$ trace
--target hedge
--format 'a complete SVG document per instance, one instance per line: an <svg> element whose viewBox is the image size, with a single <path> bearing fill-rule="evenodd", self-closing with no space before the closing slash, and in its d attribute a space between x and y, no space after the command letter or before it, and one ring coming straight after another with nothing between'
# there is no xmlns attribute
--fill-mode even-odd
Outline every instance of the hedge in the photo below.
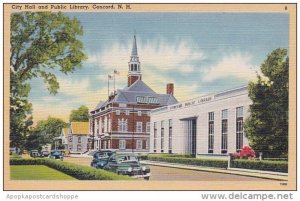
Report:
<svg viewBox="0 0 300 201"><path fill-rule="evenodd" d="M176 163L189 165L202 166L210 167L223 168L227 168L228 166L228 160L216 159L192 158L186 158L185 155L181 155L173 154L175 155L167 154L149 154L148 156L148 160L154 161L158 161L172 163ZM268 161L264 160L260 161L237 159L238 160L233 160L231 163L231 167L234 168L250 169L257 170L267 171L282 172L287 173L288 171L288 162L286 161Z"/></svg>
<svg viewBox="0 0 300 201"><path fill-rule="evenodd" d="M252 160L236 159L238 160L233 160L231 163L231 167L237 168L250 169L266 171L282 172L287 173L288 171L288 162L286 161L278 161L256 160Z"/></svg>
<svg viewBox="0 0 300 201"><path fill-rule="evenodd" d="M173 157L167 156L163 156L163 154L159 155L148 155L148 159L152 161L159 161L173 163L185 164L192 165L200 166L213 167L223 168L227 168L228 164L226 160L214 159L206 159L200 158L202 159L196 158L188 158L172 156Z"/></svg>
<svg viewBox="0 0 300 201"><path fill-rule="evenodd" d="M65 162L52 159L23 159L11 158L10 161L10 165L45 165L51 168L55 169L71 176L77 179L82 180L129 180L134 179L127 176L118 175L114 173L103 170L85 166Z"/></svg>

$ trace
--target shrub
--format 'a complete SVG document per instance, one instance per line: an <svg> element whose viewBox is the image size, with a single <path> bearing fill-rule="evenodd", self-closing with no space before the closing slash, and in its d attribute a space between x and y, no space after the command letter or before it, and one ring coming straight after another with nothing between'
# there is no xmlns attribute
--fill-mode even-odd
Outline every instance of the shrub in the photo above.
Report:
<svg viewBox="0 0 300 201"><path fill-rule="evenodd" d="M236 159L238 160L233 160L231 163L231 167L237 168L250 169L266 171L282 172L287 173L288 171L288 162L286 161L272 161L260 160L262 161L256 160L252 160Z"/></svg>
<svg viewBox="0 0 300 201"><path fill-rule="evenodd" d="M79 165L51 159L18 159L12 158L14 159L10 159L10 165L45 165L51 168L55 169L71 176L80 180L128 180L133 179L127 176L118 175L114 173L99 169L96 169L91 167Z"/></svg>
<svg viewBox="0 0 300 201"><path fill-rule="evenodd" d="M213 167L223 168L227 168L227 164L228 165L226 160L214 159L204 159L192 158L188 158L172 156L173 157L168 156L164 156L164 154L160 154L162 155L150 155L148 156L149 160L155 161L159 161L173 163L185 164L192 165L200 166Z"/></svg>

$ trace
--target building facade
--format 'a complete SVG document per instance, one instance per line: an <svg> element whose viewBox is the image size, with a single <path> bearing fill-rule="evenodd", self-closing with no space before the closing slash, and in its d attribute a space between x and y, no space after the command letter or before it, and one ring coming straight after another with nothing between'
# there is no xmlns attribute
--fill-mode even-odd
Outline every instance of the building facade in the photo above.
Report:
<svg viewBox="0 0 300 201"><path fill-rule="evenodd" d="M248 141L244 134L243 125L248 113L249 105L252 103L248 96L247 86L204 96L186 101L167 106L152 110L151 115L150 153L167 153L190 154L196 157L218 156L222 157L240 150L243 146L248 145Z"/></svg>
<svg viewBox="0 0 300 201"><path fill-rule="evenodd" d="M142 81L142 77L141 64L138 55L136 39L134 35L132 51L128 65L127 87L114 91L105 102L100 102L95 109L90 112L90 130L92 141L92 149L115 149L126 152L149 152L150 122L150 114L151 110L157 108L177 103L177 101L174 95L174 84L167 84L167 89L166 94L159 94L152 90L147 84Z"/></svg>
<svg viewBox="0 0 300 201"><path fill-rule="evenodd" d="M68 149L70 152L71 153L84 153L91 149L91 144L89 136L89 122L71 122L70 128L68 134Z"/></svg>

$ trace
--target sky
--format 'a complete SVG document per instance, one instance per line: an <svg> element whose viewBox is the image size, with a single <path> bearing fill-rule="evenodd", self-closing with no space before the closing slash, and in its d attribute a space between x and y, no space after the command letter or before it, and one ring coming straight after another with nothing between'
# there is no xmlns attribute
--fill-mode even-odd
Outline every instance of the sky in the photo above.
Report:
<svg viewBox="0 0 300 201"><path fill-rule="evenodd" d="M33 105L33 115L35 123L40 120L45 119L49 116L61 118L67 122L71 110L76 109L82 105L86 105L90 110L94 109L99 101L107 100L107 75L112 73L114 69L120 72L116 77L116 89L121 89L127 86L127 74L134 33L136 33L138 52L141 64L142 80L158 93L166 93L166 83L174 83L175 95L178 101L182 101L203 95L246 85L256 78L256 73L260 73L260 66L266 58L268 54L277 48L288 48L289 22L289 17L287 13L227 13L223 12L217 13L149 13L138 12L126 13L89 13L80 12L76 13L64 13L71 18L75 17L82 23L84 35L79 37L84 46L84 51L88 58L78 70L71 74L65 75L61 73L56 73L61 88L56 95L50 94L41 78L36 78L31 81L32 88L30 93L29 100ZM113 90L113 81L109 88Z"/></svg>

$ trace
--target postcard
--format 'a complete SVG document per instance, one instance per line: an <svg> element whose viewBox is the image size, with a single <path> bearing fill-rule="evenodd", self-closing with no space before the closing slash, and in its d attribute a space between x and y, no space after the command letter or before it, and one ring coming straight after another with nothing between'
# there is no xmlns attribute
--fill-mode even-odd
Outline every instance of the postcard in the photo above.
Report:
<svg viewBox="0 0 300 201"><path fill-rule="evenodd" d="M296 190L296 4L105 4L5 3L4 11L4 190L232 190Z"/></svg>

